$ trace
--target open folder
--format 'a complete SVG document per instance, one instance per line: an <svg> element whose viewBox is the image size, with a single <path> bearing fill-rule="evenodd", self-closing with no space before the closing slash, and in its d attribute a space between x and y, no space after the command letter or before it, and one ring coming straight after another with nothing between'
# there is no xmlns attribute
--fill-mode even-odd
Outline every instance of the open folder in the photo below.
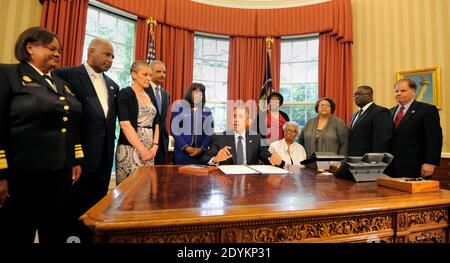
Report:
<svg viewBox="0 0 450 263"><path fill-rule="evenodd" d="M268 165L221 165L217 167L225 174L286 174L290 172L288 171L274 166Z"/></svg>

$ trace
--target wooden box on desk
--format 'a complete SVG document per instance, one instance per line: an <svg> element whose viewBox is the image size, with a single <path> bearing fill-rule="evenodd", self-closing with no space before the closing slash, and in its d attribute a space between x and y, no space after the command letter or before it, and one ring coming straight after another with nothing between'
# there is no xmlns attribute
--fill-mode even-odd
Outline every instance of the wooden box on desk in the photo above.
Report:
<svg viewBox="0 0 450 263"><path fill-rule="evenodd" d="M439 191L439 181L429 180L424 180L412 178L407 178L403 177L401 178L380 178L377 180L378 184L387 187L392 188L403 191L412 193L427 192Z"/></svg>
<svg viewBox="0 0 450 263"><path fill-rule="evenodd" d="M186 166L182 166L178 167L178 173L183 174L203 175L207 175L211 172L218 170L219 169L215 166L195 165L184 165Z"/></svg>

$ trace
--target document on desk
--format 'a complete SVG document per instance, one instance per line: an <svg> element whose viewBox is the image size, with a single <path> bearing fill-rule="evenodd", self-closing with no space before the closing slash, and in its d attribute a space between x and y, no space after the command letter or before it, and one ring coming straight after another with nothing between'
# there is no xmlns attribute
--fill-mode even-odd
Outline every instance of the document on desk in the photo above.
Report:
<svg viewBox="0 0 450 263"><path fill-rule="evenodd" d="M289 171L275 166L267 165L250 165L249 167L252 169L257 171L262 174L285 174L289 173Z"/></svg>
<svg viewBox="0 0 450 263"><path fill-rule="evenodd" d="M225 174L258 174L259 172L253 169L252 169L245 165L219 165L218 168Z"/></svg>

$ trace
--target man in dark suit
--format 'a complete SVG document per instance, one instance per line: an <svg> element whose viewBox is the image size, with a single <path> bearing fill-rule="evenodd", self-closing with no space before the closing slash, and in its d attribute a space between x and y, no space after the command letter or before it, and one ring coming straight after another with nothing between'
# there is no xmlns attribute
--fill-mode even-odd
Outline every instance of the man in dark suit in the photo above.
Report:
<svg viewBox="0 0 450 263"><path fill-rule="evenodd" d="M119 87L114 81L104 74L112 66L114 55L113 46L107 40L99 39L95 39L90 42L88 49L88 58L85 64L75 67L62 68L55 70L55 73L71 85L77 98L82 104L83 108L83 112L80 130L81 141L84 147L85 163L83 166L83 172L80 181L73 188L72 199L73 205L72 209L74 220L96 203L107 194L113 162L116 121L117 112L115 102ZM74 225L80 224L75 221Z"/></svg>
<svg viewBox="0 0 450 263"><path fill-rule="evenodd" d="M392 123L389 111L387 108L377 105L373 101L373 89L369 86L365 85L357 88L353 95L355 104L361 109L353 115L351 120L348 144L348 156L362 156L366 153L381 152L390 152L390 148L392 137Z"/></svg>
<svg viewBox="0 0 450 263"><path fill-rule="evenodd" d="M170 94L162 87L162 83L163 83L166 77L166 68L163 62L158 60L154 60L150 62L151 74L151 88L146 89L149 95L154 106L156 107L158 115L160 119L160 123L159 127L160 131L159 141L159 145L157 153L155 157L155 164L166 164L166 157L168 153L169 138L168 134L167 123L167 116L168 110L170 103Z"/></svg>
<svg viewBox="0 0 450 263"><path fill-rule="evenodd" d="M385 172L391 176L396 177L429 177L433 174L435 167L440 164L441 153L443 136L440 124L440 119L436 106L416 101L414 98L417 86L414 80L407 79L403 79L396 82L394 86L395 98L399 104L391 109L391 119L394 123L393 142L393 151L394 159L388 167Z"/></svg>
<svg viewBox="0 0 450 263"><path fill-rule="evenodd" d="M250 126L251 121L248 108L240 107L235 107L233 115L233 130L218 134L213 135L213 141L203 157L203 162L213 165L218 164L222 165L237 164L245 165L246 164L259 164L258 160L262 161L265 164L271 164L279 166L282 162L281 158L277 154L272 155L263 147L261 147L261 137L259 134L251 135L248 130Z"/></svg>

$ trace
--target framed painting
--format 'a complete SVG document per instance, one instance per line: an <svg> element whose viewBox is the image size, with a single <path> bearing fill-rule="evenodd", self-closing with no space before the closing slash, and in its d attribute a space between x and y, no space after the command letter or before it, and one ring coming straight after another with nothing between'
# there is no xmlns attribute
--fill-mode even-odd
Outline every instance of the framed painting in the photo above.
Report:
<svg viewBox="0 0 450 263"><path fill-rule="evenodd" d="M397 80L408 78L413 80L416 82L417 88L415 95L415 100L435 105L439 109L441 109L441 97L440 74L440 67L434 67L432 68L428 68L415 70L403 71L397 72Z"/></svg>

